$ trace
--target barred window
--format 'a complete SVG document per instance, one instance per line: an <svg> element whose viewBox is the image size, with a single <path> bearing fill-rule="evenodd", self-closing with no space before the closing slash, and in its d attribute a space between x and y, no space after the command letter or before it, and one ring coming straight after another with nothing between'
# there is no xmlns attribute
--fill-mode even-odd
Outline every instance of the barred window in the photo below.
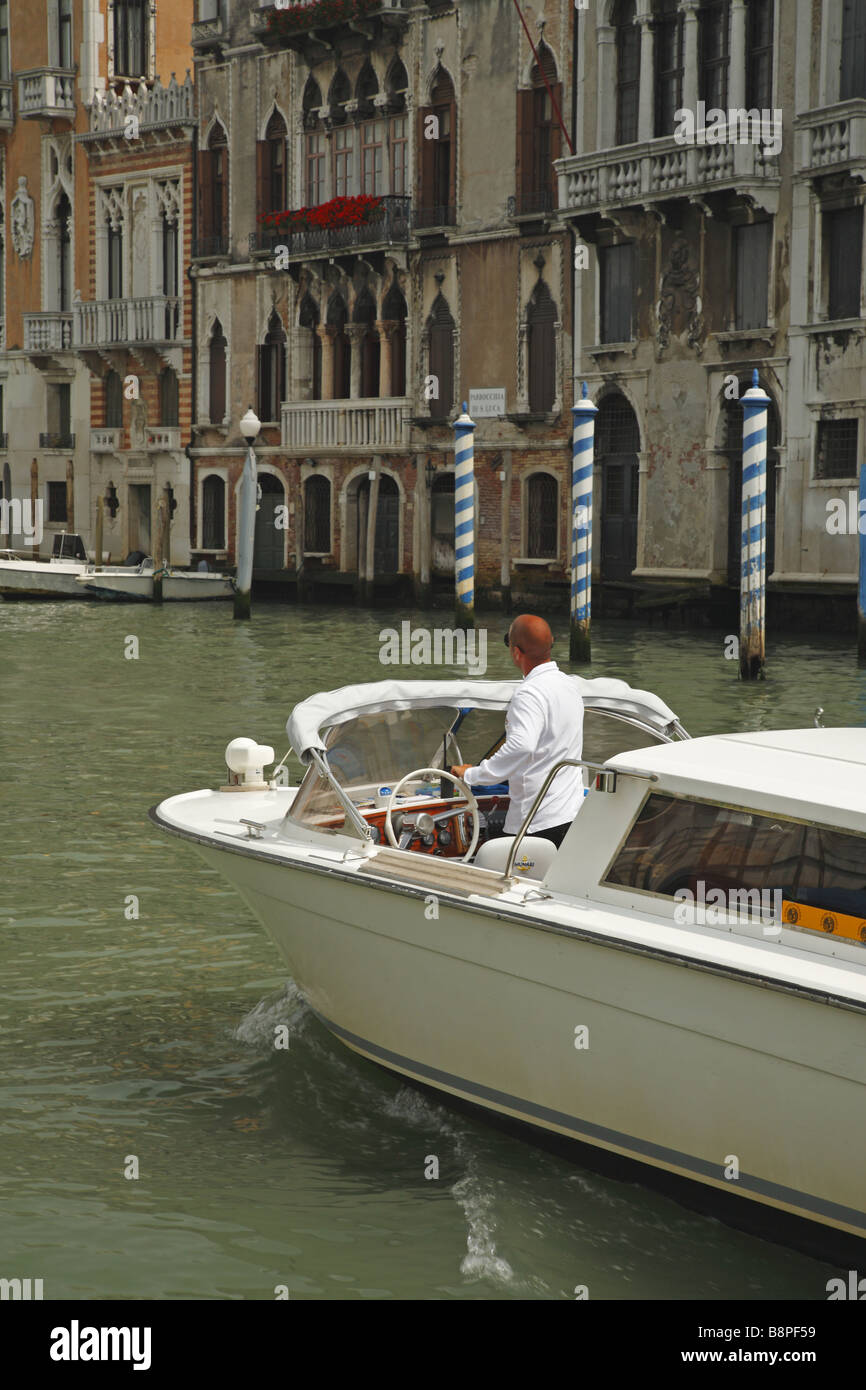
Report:
<svg viewBox="0 0 866 1390"><path fill-rule="evenodd" d="M527 484L527 552L529 558L544 558L555 559L557 554L558 490L556 478L547 473L536 473L529 478Z"/></svg>
<svg viewBox="0 0 866 1390"><path fill-rule="evenodd" d="M854 418L818 421L815 478L852 478L858 475L857 449L858 445L858 420Z"/></svg>

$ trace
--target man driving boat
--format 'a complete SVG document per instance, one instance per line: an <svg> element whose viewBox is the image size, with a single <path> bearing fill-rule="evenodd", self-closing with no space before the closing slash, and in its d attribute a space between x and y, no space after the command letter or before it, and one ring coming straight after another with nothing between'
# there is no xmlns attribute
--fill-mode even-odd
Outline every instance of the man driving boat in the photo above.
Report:
<svg viewBox="0 0 866 1390"><path fill-rule="evenodd" d="M519 668L524 678L510 701L505 719L505 740L497 751L477 765L461 764L450 769L471 787L509 781L510 803L504 825L504 835L516 834L551 768L563 758L580 759L582 755L583 703L575 680L561 671L550 657L553 639L548 623L537 615L523 614L514 618L506 638L514 664ZM584 799L581 768L563 767L555 776L527 832L560 845Z"/></svg>

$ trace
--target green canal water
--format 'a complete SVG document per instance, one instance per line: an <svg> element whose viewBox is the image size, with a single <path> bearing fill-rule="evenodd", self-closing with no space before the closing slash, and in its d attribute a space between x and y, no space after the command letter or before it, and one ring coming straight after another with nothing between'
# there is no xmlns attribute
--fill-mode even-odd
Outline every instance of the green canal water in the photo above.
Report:
<svg viewBox="0 0 866 1390"><path fill-rule="evenodd" d="M405 619L440 627L449 615L259 606L250 625L233 623L228 605L115 606L70 602L0 606L0 681L4 823L0 920L0 1277L42 1278L45 1298L272 1299L279 1284L295 1299L560 1299L586 1284L590 1298L824 1298L831 1267L730 1229L645 1188L598 1175L443 1106L351 1054L313 1019L263 932L233 891L184 845L151 827L146 810L169 793L219 783L228 739L243 733L285 751L284 723L293 703L319 689L421 670L380 665L379 632ZM772 641L767 681L740 685L719 633L671 633L611 623L595 630L593 674L614 675L661 694L692 733L810 724L819 704L827 724L866 724L866 673L857 669L850 641ZM490 617L488 676L512 675L499 618ZM290 1029L289 1050L273 1051L274 1026ZM439 1157L439 1180L425 1180L425 1158ZM139 919L124 916L129 894L139 898ZM139 659L124 658L129 636L138 638ZM139 1179L124 1176L136 1157Z"/></svg>

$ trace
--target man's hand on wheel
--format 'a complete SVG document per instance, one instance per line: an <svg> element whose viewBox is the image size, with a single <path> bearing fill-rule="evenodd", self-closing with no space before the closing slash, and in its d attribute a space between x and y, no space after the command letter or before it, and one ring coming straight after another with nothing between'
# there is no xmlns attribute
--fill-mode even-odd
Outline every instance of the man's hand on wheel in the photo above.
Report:
<svg viewBox="0 0 866 1390"><path fill-rule="evenodd" d="M461 779L465 779L466 772L474 765L469 764L453 765L450 770L453 775Z"/></svg>

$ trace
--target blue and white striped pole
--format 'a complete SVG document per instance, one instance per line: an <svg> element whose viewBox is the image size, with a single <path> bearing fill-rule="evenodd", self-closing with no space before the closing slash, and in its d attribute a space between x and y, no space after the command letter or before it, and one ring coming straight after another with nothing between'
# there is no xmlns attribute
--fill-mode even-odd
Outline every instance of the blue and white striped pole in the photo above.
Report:
<svg viewBox="0 0 866 1390"><path fill-rule="evenodd" d="M753 372L753 383L742 398L744 412L743 435L741 550L741 585L739 662L740 678L746 680L764 678L765 648L766 545L767 428L769 397L758 385L758 373L756 368Z"/></svg>
<svg viewBox="0 0 866 1390"><path fill-rule="evenodd" d="M859 487L857 523L858 533L859 577L858 588L858 662L866 662L866 464L862 464L859 473Z"/></svg>
<svg viewBox="0 0 866 1390"><path fill-rule="evenodd" d="M588 398L588 386L584 381L580 401L572 407L573 422L571 511L572 531L571 560L570 635L569 656L571 661L589 663L591 659L592 506L595 417L599 410Z"/></svg>
<svg viewBox="0 0 866 1390"><path fill-rule="evenodd" d="M474 522L474 436L475 424L468 415L466 402L463 402L463 413L454 421L455 439L455 568L456 596L455 619L459 626L474 628L474 573L475 565Z"/></svg>

